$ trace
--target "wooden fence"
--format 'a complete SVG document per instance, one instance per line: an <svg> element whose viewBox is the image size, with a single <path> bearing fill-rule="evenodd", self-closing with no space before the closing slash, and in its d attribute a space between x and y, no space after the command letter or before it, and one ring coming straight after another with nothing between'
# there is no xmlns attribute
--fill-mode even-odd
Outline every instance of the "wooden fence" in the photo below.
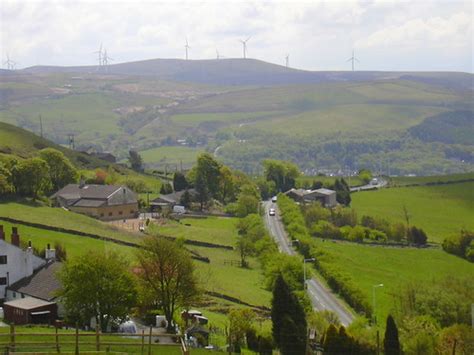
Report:
<svg viewBox="0 0 474 355"><path fill-rule="evenodd" d="M56 327L54 332L48 333L37 333L17 332L14 325L10 325L10 333L0 333L0 353L5 354L17 354L21 353L36 354L50 354L51 352L77 354L99 354L103 353L112 354L126 354L131 352L123 352L124 348L134 348L133 353L145 355L153 355L153 348L159 347L176 347L180 348L183 355L189 355L190 351L181 336L175 334L161 333L153 333L151 326L146 333L144 329L139 333L135 334L119 333L102 333L97 327L95 332L80 332L77 327L74 332L62 332ZM173 343L158 343L153 341L154 338L165 338L169 337L173 339ZM49 338L33 341L34 338ZM113 348L121 349L115 352ZM20 340L26 338L30 338L25 341ZM61 339L66 337L68 340Z"/></svg>

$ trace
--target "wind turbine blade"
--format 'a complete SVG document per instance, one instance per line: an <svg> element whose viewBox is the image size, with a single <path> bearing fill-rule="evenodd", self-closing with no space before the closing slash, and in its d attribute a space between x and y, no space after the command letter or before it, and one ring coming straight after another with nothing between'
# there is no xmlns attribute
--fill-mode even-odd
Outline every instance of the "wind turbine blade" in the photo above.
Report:
<svg viewBox="0 0 474 355"><path fill-rule="evenodd" d="M360 62L357 58L353 58L356 60L354 61Z"/></svg>
<svg viewBox="0 0 474 355"><path fill-rule="evenodd" d="M246 42L252 37L250 36L244 41Z"/></svg>
<svg viewBox="0 0 474 355"><path fill-rule="evenodd" d="M354 58L349 58L346 62L352 61L353 59Z"/></svg>

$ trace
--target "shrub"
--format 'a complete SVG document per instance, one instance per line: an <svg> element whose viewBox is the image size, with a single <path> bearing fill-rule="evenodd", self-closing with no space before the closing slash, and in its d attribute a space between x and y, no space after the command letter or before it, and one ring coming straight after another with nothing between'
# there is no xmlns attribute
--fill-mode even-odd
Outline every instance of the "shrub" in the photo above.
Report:
<svg viewBox="0 0 474 355"><path fill-rule="evenodd" d="M474 249L473 245L474 237L474 232L469 231L465 230L461 230L460 234L452 236L444 240L442 244L443 250L449 253L465 258L470 261L474 261Z"/></svg>

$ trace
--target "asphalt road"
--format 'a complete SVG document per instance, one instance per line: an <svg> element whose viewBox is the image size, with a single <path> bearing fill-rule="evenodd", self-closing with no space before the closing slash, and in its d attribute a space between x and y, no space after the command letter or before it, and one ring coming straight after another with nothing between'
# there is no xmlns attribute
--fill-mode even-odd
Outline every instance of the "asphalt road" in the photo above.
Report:
<svg viewBox="0 0 474 355"><path fill-rule="evenodd" d="M331 291L324 286L321 282L313 278L307 280L307 289L308 295L311 300L314 309L319 310L330 310L337 314L342 325L347 326L352 322L353 316L339 300L334 295ZM281 252L291 255L296 255L296 251L291 247L283 225L280 218L280 213L276 204L266 200L263 204L265 211L265 223L270 234L278 244L280 252ZM269 216L268 212L270 208L275 208L276 212L276 216Z"/></svg>
<svg viewBox="0 0 474 355"><path fill-rule="evenodd" d="M376 184L372 184L370 183L366 185L355 187L350 188L350 191L353 192L366 190L370 190L377 189L385 187L388 183L387 180L380 178L378 178L378 183Z"/></svg>

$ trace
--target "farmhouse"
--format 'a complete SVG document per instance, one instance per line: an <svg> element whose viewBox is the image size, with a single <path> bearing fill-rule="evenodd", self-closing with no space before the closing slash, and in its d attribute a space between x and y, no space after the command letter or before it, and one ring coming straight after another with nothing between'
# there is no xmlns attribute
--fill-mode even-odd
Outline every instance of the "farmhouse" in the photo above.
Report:
<svg viewBox="0 0 474 355"><path fill-rule="evenodd" d="M185 190L174 192L170 194L162 195L150 202L150 206L151 206L153 210L164 210L168 209L170 210L176 205L181 205L181 199L184 194L187 191ZM189 189L187 190L190 195L191 200L195 199L197 193L196 193L195 189Z"/></svg>
<svg viewBox="0 0 474 355"><path fill-rule="evenodd" d="M138 211L138 202L136 194L125 186L82 184L69 184L51 196L57 205L68 209L72 211L88 215L103 220L107 220L136 218Z"/></svg>
<svg viewBox="0 0 474 355"><path fill-rule="evenodd" d="M287 196L300 203L310 203L315 201L319 201L323 206L330 208L337 206L336 195L336 191L328 189L322 188L314 190L296 189L292 188L292 189L284 193L287 195Z"/></svg>
<svg viewBox="0 0 474 355"><path fill-rule="evenodd" d="M11 244L5 241L5 233L1 224L0 227L0 302L4 301L6 297L6 291L7 287L26 277L33 275L34 271L37 270L46 264L46 260L38 257L33 254L33 250L30 244L24 251L20 246L20 237L16 227L12 227Z"/></svg>

